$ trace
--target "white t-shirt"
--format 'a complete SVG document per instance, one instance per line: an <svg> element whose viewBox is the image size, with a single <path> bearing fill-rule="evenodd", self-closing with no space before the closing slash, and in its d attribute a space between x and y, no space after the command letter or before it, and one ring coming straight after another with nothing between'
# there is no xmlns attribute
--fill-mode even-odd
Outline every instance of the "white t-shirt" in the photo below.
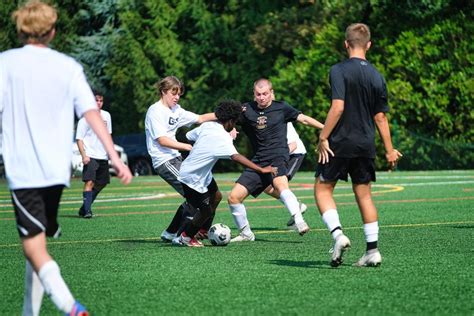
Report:
<svg viewBox="0 0 474 316"><path fill-rule="evenodd" d="M162 146L157 141L159 137L165 136L176 141L176 133L178 129L183 126L188 126L198 122L199 116L195 113L184 110L179 104L170 109L169 107L164 105L159 101L148 108L145 120L145 125L146 139L148 151L152 159L153 166L155 169L162 164L180 155L178 150Z"/></svg>
<svg viewBox="0 0 474 316"><path fill-rule="evenodd" d="M84 144L84 148L87 156L96 159L107 160L108 156L106 151L102 143L93 130L88 124L85 119L86 118L81 118L78 123L76 133L76 140L82 140ZM101 109L100 114L109 133L112 134L112 125L110 113Z"/></svg>
<svg viewBox="0 0 474 316"><path fill-rule="evenodd" d="M69 185L70 178L72 153L71 142L73 138L74 110L79 118L87 111L97 109L94 96L87 82L81 65L72 58L49 48L27 45L21 48L8 50L0 54L0 112L2 112L3 142L3 155L7 178L10 189L38 188L56 185Z"/></svg>
<svg viewBox="0 0 474 316"><path fill-rule="evenodd" d="M287 140L288 144L293 143L291 142L296 142L297 146L295 150L294 151L290 153L290 155L301 154L305 154L307 153L306 149L304 145L291 122L287 122Z"/></svg>
<svg viewBox="0 0 474 316"><path fill-rule="evenodd" d="M195 141L193 148L187 158L182 162L179 175L178 180L184 183L188 186L201 193L207 192L207 186L212 182L212 169L218 159L228 159L233 155L238 153L233 144L233 139L220 123L216 122L205 122L200 126L188 132L185 136L191 141Z"/></svg>

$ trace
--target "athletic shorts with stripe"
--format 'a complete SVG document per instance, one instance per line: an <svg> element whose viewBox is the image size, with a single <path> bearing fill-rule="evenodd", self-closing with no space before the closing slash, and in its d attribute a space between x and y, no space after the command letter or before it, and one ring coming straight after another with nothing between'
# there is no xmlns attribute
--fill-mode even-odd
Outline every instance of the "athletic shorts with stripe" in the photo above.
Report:
<svg viewBox="0 0 474 316"><path fill-rule="evenodd" d="M290 160L289 158L288 165L287 176L289 181L292 179L301 166L303 161L305 157L305 154L293 154L295 155L290 155Z"/></svg>
<svg viewBox="0 0 474 316"><path fill-rule="evenodd" d="M109 165L108 160L104 160L91 158L88 164L84 165L83 170L82 178L83 182L92 181L99 185L105 185L110 183L110 178Z"/></svg>
<svg viewBox="0 0 474 316"><path fill-rule="evenodd" d="M179 156L167 161L156 168L155 170L159 176L174 188L180 195L184 197L184 192L183 187L181 182L177 179L179 175L179 171L183 160L181 156Z"/></svg>
<svg viewBox="0 0 474 316"><path fill-rule="evenodd" d="M49 237L57 238L60 234L60 228L57 219L59 204L64 187L63 185L41 188L12 190L11 193L15 214L18 232L21 238L35 236L43 232Z"/></svg>
<svg viewBox="0 0 474 316"><path fill-rule="evenodd" d="M321 181L335 182L338 180L348 181L348 175L350 175L353 184L365 184L376 181L375 170L375 160L371 158L358 157L354 158L342 158L332 157L327 164L318 164L315 176L317 178L319 177Z"/></svg>
<svg viewBox="0 0 474 316"><path fill-rule="evenodd" d="M267 187L273 183L273 176L270 174L262 174L255 171L251 169L246 168L236 182L244 186L247 190L252 196L256 197L262 193ZM281 176L287 176L288 166L288 161L286 157L277 157L273 159L264 161L262 160L251 160L256 164L262 167L266 166L271 165L278 168L278 173L276 177Z"/></svg>

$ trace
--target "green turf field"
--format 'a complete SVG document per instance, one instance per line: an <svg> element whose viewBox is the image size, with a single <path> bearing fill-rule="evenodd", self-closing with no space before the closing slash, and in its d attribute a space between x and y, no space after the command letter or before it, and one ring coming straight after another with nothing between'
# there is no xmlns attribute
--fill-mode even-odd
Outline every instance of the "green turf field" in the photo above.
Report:
<svg viewBox="0 0 474 316"><path fill-rule="evenodd" d="M249 198L246 202L250 222L258 240L252 243L232 244L226 247L177 248L161 242L159 236L171 219L181 199L169 186L157 177L137 177L130 186L121 186L115 178L92 207L97 216L89 221L76 216L82 199L81 181L75 179L63 195L60 214L63 235L59 241L50 241L49 247L74 295L96 315L286 315L357 314L386 315L427 314L474 315L473 245L474 239L474 170L466 171L377 173L378 181L373 185L374 197L380 216L380 249L384 260L380 268L358 268L350 266L364 253L365 243L359 215L349 184L340 182L335 192L341 220L352 245L341 268L331 268L328 263L332 241L315 208L313 196L313 173L300 172L291 184L296 195L310 207L305 216L312 230L303 237L286 229L288 213L280 203L264 196L258 199ZM2 182L0 193L0 264L1 268L0 315L20 315L22 305L24 262L6 184ZM224 197L214 220L229 225L235 236L236 230ZM215 179L223 192L229 191L237 174L218 174ZM43 315L60 315L47 297L42 308Z"/></svg>

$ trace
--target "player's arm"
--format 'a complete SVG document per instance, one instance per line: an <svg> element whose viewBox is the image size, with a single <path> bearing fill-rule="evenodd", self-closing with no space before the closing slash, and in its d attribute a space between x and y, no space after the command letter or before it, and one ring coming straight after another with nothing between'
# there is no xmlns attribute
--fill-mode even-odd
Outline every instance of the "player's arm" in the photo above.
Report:
<svg viewBox="0 0 474 316"><path fill-rule="evenodd" d="M182 151L191 151L192 147L192 145L174 140L166 136L162 136L157 139L157 141L161 146L165 147Z"/></svg>
<svg viewBox="0 0 474 316"><path fill-rule="evenodd" d="M313 118L308 116L301 113L301 114L298 115L297 120L299 122L305 125L308 125L315 128L322 129L323 129L324 125L320 122Z"/></svg>
<svg viewBox="0 0 474 316"><path fill-rule="evenodd" d="M217 119L214 112L210 112L212 113L208 113L200 115L199 115L198 119L197 124L200 124L209 121L216 121Z"/></svg>
<svg viewBox="0 0 474 316"><path fill-rule="evenodd" d="M290 154L294 152L296 150L297 146L297 142L295 141L296 142L292 142L288 143L289 151Z"/></svg>
<svg viewBox="0 0 474 316"><path fill-rule="evenodd" d="M385 155L390 168L393 169L396 165L397 161L403 156L398 150L394 149L392 144L389 126L387 118L384 112L379 112L374 116L374 120L384 145L386 153Z"/></svg>
<svg viewBox="0 0 474 316"><path fill-rule="evenodd" d="M252 169L260 173L272 173L275 177L277 173L277 168L273 167L270 165L265 167L261 167L257 165L248 159L244 156L240 154L235 154L231 156L232 160L240 164L245 167Z"/></svg>
<svg viewBox="0 0 474 316"><path fill-rule="evenodd" d="M117 173L117 176L121 179L122 183L126 184L131 183L132 177L130 170L122 161L115 150L113 142L108 130L104 124L102 117L100 115L99 111L95 110L90 110L84 113L84 117L89 125L91 127L102 143L111 161L113 166Z"/></svg>
<svg viewBox="0 0 474 316"><path fill-rule="evenodd" d="M319 155L318 162L324 164L329 161L329 155L334 156L334 154L330 148L328 140L329 136L338 122L344 110L344 100L338 99L333 99L330 109L323 128L320 134L318 147Z"/></svg>
<svg viewBox="0 0 474 316"><path fill-rule="evenodd" d="M78 148L79 151L81 155L83 164L85 165L89 163L90 161L90 157L88 156L87 155L85 151L84 143L82 139L77 139L76 141Z"/></svg>

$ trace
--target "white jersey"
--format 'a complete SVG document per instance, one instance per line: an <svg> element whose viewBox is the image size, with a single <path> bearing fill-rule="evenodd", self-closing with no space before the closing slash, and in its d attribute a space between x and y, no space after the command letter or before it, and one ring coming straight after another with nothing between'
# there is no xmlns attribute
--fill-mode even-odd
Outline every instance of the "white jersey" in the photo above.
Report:
<svg viewBox="0 0 474 316"><path fill-rule="evenodd" d="M177 129L183 126L188 126L198 122L199 116L195 113L184 110L179 104L170 109L168 106L164 105L159 101L148 108L145 120L145 125L146 139L148 151L152 159L153 166L155 169L162 164L176 157L180 156L180 152L177 150L162 146L157 141L159 137L165 136L175 141Z"/></svg>
<svg viewBox="0 0 474 316"><path fill-rule="evenodd" d="M220 123L216 122L207 122L185 134L190 141L196 141L188 157L182 162L178 178L178 180L195 190L201 193L207 192L207 186L212 182L212 168L219 159L228 159L233 155L238 153L233 144L233 139Z"/></svg>
<svg viewBox="0 0 474 316"><path fill-rule="evenodd" d="M295 150L289 154L292 155L301 154L305 154L307 153L306 149L304 145L291 122L287 123L287 140L288 144L293 143L291 142L296 142L297 146Z"/></svg>
<svg viewBox="0 0 474 316"><path fill-rule="evenodd" d="M87 82L81 65L72 58L49 48L27 45L21 48L9 50L0 54L0 112L2 112L3 138L3 155L7 178L10 189L38 188L56 185L69 185L70 178L72 153L71 142L73 138L74 110L79 118L87 111L97 109L94 96Z"/></svg>
<svg viewBox="0 0 474 316"><path fill-rule="evenodd" d="M81 118L78 123L76 133L76 140L83 140L85 152L87 156L96 159L105 160L109 159L107 153L102 143L95 133L85 120L85 118ZM100 114L109 133L112 134L112 123L110 113L101 109Z"/></svg>

